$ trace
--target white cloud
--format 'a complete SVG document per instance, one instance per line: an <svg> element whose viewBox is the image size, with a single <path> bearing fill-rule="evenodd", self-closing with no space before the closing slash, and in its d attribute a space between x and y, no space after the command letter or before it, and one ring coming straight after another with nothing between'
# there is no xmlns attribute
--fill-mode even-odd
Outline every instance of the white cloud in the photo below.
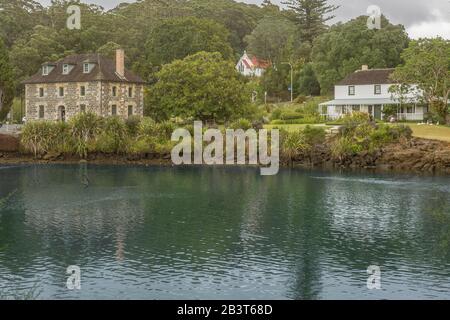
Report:
<svg viewBox="0 0 450 320"><path fill-rule="evenodd" d="M437 21L433 22L423 22L419 24L415 24L406 29L408 33L411 38L415 39L427 37L427 38L431 38L439 36L445 39L450 40L450 22L442 21Z"/></svg>

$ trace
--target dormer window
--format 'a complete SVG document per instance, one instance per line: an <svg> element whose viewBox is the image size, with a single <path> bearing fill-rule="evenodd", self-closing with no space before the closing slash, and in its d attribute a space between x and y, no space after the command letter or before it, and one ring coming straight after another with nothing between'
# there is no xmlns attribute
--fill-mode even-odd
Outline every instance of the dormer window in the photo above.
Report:
<svg viewBox="0 0 450 320"><path fill-rule="evenodd" d="M43 76L47 76L49 73L50 68L49 67L48 65L44 65L42 68L42 74Z"/></svg>
<svg viewBox="0 0 450 320"><path fill-rule="evenodd" d="M69 70L69 66L68 64L64 64L63 67L63 74L65 75L69 74L70 68Z"/></svg>
<svg viewBox="0 0 450 320"><path fill-rule="evenodd" d="M55 67L55 65L51 64L46 64L42 65L42 75L45 76L49 75Z"/></svg>
<svg viewBox="0 0 450 320"><path fill-rule="evenodd" d="M90 71L90 64L88 63L84 63L83 66L83 73L89 73Z"/></svg>

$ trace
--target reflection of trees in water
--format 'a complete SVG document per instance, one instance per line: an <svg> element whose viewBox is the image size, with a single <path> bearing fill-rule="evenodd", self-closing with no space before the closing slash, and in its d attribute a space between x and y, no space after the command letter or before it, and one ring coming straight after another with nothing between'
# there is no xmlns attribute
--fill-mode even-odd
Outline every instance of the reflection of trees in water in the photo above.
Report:
<svg viewBox="0 0 450 320"><path fill-rule="evenodd" d="M16 179L21 182L21 194L18 201L22 206L16 208L14 215L8 218L8 233L14 241L5 239L8 244L8 248L4 255L16 258L32 259L47 256L59 264L67 265L87 259L109 259L115 255L117 259L122 259L126 250L125 246L127 234L137 228L143 222L144 210L141 202L142 194L134 185L127 186L128 176L119 171L120 178L116 177L115 170L94 171L100 182L94 181L90 188L85 188L80 182L80 169L73 166L52 166L50 167L40 167L37 176L24 170ZM41 182L38 187L31 182L37 179ZM121 184L113 184L119 180Z"/></svg>

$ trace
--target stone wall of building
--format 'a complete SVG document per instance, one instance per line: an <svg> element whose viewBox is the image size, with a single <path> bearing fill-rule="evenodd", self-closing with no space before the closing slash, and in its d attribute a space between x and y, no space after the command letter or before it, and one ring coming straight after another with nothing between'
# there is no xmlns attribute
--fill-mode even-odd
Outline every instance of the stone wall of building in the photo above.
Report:
<svg viewBox="0 0 450 320"><path fill-rule="evenodd" d="M143 85L124 83L112 83L106 82L94 81L83 83L79 82L65 83L27 84L25 93L26 113L27 120L63 120L67 120L83 110L90 111L102 116L107 116L112 115L112 106L115 104L118 115L124 118L128 118L128 106L132 106L131 110L134 115L143 115L144 91ZM43 106L44 110L43 119L39 115L40 106ZM59 96L59 87L64 88L64 97ZM114 85L117 89L117 94L114 98L112 92ZM132 97L128 97L128 88L132 86ZM85 86L85 95L81 97L81 87ZM40 88L44 89L44 96L40 98ZM99 95L102 90L103 95Z"/></svg>

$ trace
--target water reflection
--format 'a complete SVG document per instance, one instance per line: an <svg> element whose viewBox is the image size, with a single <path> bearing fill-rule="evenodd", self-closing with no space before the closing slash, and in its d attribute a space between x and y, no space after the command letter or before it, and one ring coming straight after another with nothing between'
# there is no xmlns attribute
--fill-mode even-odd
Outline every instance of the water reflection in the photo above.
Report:
<svg viewBox="0 0 450 320"><path fill-rule="evenodd" d="M285 170L275 177L261 177L258 170L246 168L165 168L90 166L84 164L79 166L41 166L3 167L0 171L0 199L17 190L0 209L0 293L26 290L37 283L42 290L40 298L233 298L237 299L404 298L450 298L450 190L448 177L421 177L339 174ZM65 290L65 268L72 263L82 268L82 291ZM371 263L382 267L382 291L369 291L365 286L367 277L366 269Z"/></svg>

